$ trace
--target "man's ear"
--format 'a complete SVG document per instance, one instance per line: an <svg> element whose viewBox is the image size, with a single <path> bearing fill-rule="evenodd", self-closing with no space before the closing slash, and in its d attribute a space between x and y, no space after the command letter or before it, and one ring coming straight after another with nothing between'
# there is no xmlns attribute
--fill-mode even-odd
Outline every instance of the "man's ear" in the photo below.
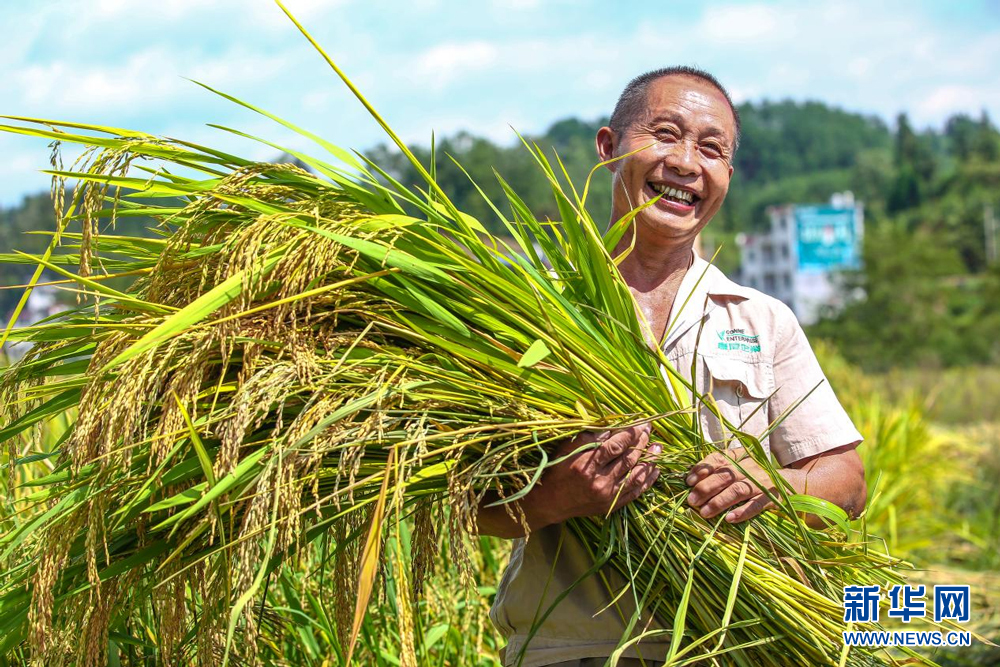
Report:
<svg viewBox="0 0 1000 667"><path fill-rule="evenodd" d="M615 132L609 127L605 126L598 130L595 141L596 151L601 161L605 162L612 159L615 155L615 150L617 147L618 138ZM618 167L618 162L605 165L611 172L616 172Z"/></svg>

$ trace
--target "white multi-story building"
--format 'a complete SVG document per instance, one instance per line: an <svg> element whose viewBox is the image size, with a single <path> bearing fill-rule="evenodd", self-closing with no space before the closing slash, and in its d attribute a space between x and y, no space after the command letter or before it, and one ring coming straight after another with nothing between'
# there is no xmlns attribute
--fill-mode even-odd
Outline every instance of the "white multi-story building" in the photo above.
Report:
<svg viewBox="0 0 1000 667"><path fill-rule="evenodd" d="M769 208L770 230L764 233L739 235L737 239L741 252L740 282L780 299L790 307L804 325L817 321L823 306L838 306L842 297L835 278L840 270L860 268L861 242L863 231L863 205L855 202L851 192L835 194L828 205L789 205Z"/></svg>

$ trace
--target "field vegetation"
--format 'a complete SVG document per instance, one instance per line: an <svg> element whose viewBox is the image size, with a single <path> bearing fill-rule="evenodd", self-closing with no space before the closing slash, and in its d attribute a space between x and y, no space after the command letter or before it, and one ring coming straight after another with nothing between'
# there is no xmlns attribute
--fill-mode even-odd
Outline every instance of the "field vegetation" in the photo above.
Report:
<svg viewBox="0 0 1000 667"><path fill-rule="evenodd" d="M830 346L819 345L822 364L866 439L863 451L872 491L864 521L869 531L885 538L893 552L911 560L919 569L910 579L927 585L965 583L972 585L974 607L972 628L995 641L1000 639L1000 506L1000 424L984 421L956 426L931 420L918 391L885 393L883 376L865 374L838 355ZM424 585L425 595L414 603L414 649L419 665L500 667L498 653L503 642L487 616L509 549L508 541L482 536L474 552L474 581L465 581L442 534L433 555L433 568ZM274 578L258 611L262 618L261 659L264 665L326 667L342 664L346 650L331 601L337 596L338 579L320 573L326 542L308 556L282 567ZM2 454L6 470L13 456L18 462L14 478L0 477L4 503L0 532L7 532L32 519L32 512L19 511L29 482L52 472L52 459L72 415L42 424L37 434L19 436ZM387 583L362 625L357 663L397 667L407 645L393 620L400 616L398 591L410 576L391 561L380 573ZM146 657L161 640L153 633L141 641L111 636L108 646L109 664L154 665L156 660ZM929 656L942 665L953 667L991 664L1000 657L997 648L978 645L970 649L930 652ZM410 550L412 523L406 521L386 545L388 550ZM943 372L942 383L948 382L951 374ZM156 627L152 619L146 619L148 629Z"/></svg>

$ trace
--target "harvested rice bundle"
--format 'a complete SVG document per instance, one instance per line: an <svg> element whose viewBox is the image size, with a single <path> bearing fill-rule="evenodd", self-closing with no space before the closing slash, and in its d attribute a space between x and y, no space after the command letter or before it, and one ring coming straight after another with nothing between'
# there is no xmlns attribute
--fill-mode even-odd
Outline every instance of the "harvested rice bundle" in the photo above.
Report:
<svg viewBox="0 0 1000 667"><path fill-rule="evenodd" d="M683 473L715 446L701 435L695 413L705 399L653 348L611 254L632 217L602 233L586 210L587 187L578 195L537 147L530 147L560 209L561 221L539 221L502 179L511 216L492 205L516 245L511 247L453 206L432 175L368 106L427 182L427 192L405 187L373 164L311 137L340 160L339 166L291 150L315 175L289 165L258 164L204 146L113 128L25 119L3 129L87 147L86 159L71 170L53 169L54 178L79 181L44 257L7 256L63 275L87 300L77 308L8 335L35 345L0 381L4 440L75 408L77 419L63 440L58 467L19 510L33 518L0 540L6 571L0 580L0 650L24 646L44 664L103 664L109 634L139 640L133 618L142 609L156 622L158 660L174 665L193 649L205 665L236 654L253 662L261 617L257 603L275 568L306 551L326 532L338 539L328 566L346 576L336 607L345 641L352 644L378 579L384 535L402 516L428 527L447 505L454 556L462 559L480 500L492 492L512 509L552 462L555 443L578 433L648 420L663 448L660 482L653 490L611 517L571 521L571 529L594 547L595 569L605 564L624 574L644 614L655 614L672 633L671 665L719 657L737 665L882 664L880 656L860 648L842 656L842 585L897 582L893 559L851 537L844 513L819 499L791 495L753 434L732 432L777 482L777 511L740 528L684 511ZM796 512L809 511L831 519L829 531L807 529ZM414 532L416 554L433 549L433 530ZM411 583L419 590L423 564L418 555ZM156 219L153 237L134 222ZM114 277L131 281L119 290L108 286ZM399 628L413 632L404 610Z"/></svg>

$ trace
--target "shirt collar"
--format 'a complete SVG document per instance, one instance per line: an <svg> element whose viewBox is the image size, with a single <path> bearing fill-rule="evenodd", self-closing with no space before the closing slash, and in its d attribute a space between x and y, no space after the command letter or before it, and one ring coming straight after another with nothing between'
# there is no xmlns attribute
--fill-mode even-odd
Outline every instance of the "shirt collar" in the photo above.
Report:
<svg viewBox="0 0 1000 667"><path fill-rule="evenodd" d="M692 250L693 260L684 277L676 295L668 326L668 333L664 341L664 346L668 347L695 324L707 317L717 306L717 299L734 298L750 298L751 290L741 286L728 279L720 270L706 261Z"/></svg>

